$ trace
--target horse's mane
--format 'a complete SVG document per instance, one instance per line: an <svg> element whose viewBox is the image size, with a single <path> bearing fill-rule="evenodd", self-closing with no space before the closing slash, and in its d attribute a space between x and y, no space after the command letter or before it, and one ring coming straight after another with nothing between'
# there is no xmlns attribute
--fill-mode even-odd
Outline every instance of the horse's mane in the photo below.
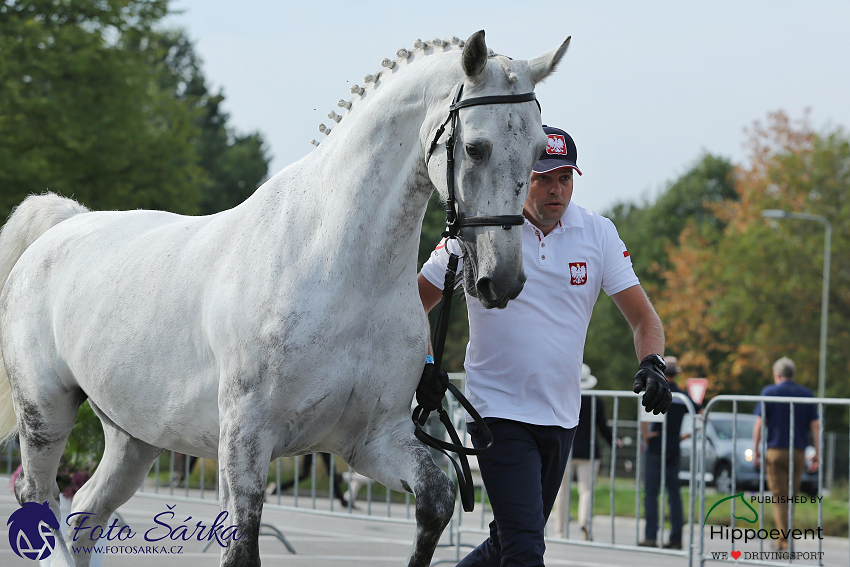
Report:
<svg viewBox="0 0 850 567"><path fill-rule="evenodd" d="M364 75L363 85L354 84L350 87L350 91L354 96L348 100L340 99L336 105L345 111L344 115L332 110L326 115L337 124L355 109L355 105L369 92L378 88L379 79L384 76L391 77L389 71L400 64L407 64L412 56L417 54L428 55L463 49L465 41L454 36L448 39L435 38L429 41L418 39L414 41L412 50L402 47L396 51L396 59L384 58L381 62L382 69L372 74ZM509 57L498 55L492 50L488 48L488 57L497 59L508 78L512 82L517 80L517 75L513 72L512 61ZM334 127L321 123L318 128L321 134L329 135ZM313 139L309 142L315 146L319 145L320 141Z"/></svg>

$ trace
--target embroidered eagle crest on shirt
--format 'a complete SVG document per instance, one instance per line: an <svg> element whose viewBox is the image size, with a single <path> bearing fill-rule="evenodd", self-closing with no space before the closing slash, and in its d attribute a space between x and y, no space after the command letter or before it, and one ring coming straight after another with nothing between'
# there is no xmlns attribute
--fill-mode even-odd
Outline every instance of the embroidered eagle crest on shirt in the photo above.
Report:
<svg viewBox="0 0 850 567"><path fill-rule="evenodd" d="M585 262L577 262L573 263L569 263L570 275L571 279L570 281L571 285L584 285L587 280L587 268Z"/></svg>

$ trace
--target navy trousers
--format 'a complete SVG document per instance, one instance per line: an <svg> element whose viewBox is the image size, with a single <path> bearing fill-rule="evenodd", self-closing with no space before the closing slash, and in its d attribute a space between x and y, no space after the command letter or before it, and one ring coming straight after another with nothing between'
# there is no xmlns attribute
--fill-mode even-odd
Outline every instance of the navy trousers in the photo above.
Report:
<svg viewBox="0 0 850 567"><path fill-rule="evenodd" d="M494 438L493 446L478 458L481 473L495 518L490 525L490 536L458 564L458 567L536 567L544 565L543 558L545 550L544 529L563 477L575 430L554 426L539 426L503 419L485 418ZM474 447L481 447L484 441L474 424L467 424Z"/></svg>
<svg viewBox="0 0 850 567"><path fill-rule="evenodd" d="M658 498L661 487L661 456L658 454L646 452L645 487L645 540L656 541L659 515L658 510ZM671 528L668 540L672 543L681 544L682 540L683 518L683 510L680 489L680 482L678 477L680 469L679 456L667 459L665 474L665 481L670 511L670 518Z"/></svg>

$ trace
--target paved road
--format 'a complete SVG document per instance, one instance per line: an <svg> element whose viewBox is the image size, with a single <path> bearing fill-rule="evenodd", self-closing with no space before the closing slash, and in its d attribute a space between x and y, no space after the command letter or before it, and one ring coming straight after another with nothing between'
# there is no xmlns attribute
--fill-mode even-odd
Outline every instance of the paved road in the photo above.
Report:
<svg viewBox="0 0 850 567"><path fill-rule="evenodd" d="M263 522L276 526L297 553L292 555L281 541L271 536L261 537L260 548L264 566L287 566L334 567L342 564L357 567L388 565L402 566L409 552L415 528L405 518L407 509L402 505L392 505L392 519L380 521L356 513L347 518L344 514L326 515L328 500L319 498L316 511L298 511L271 503L264 509ZM635 549L616 549L611 546L611 518L599 516L594 519L594 536L601 544L591 545L553 541L547 547L547 564L577 567L632 567L636 565L651 565L655 567L680 567L689 565L686 556L660 552L651 554L636 553ZM199 519L208 526L219 514L215 502L188 501L181 496L143 494L139 493L119 510L125 522L140 534L127 543L136 543L148 529L157 527L152 518L172 505L176 517L168 523L175 528L187 517L193 518L185 524L193 529ZM215 543L206 554L202 551L203 543L196 541L167 541L169 549L172 543L182 545L181 554L106 555L104 567L217 567L219 558ZM17 557L10 547L5 519L19 507L7 490L8 478L0 478L0 567L32 567L33 561ZM847 538L824 538L824 565L839 567L850 565ZM636 532L634 520L616 518L615 525L618 543L633 544ZM448 530L434 559L445 559L445 565L453 565L458 551L451 544ZM464 529L480 528L480 513L474 512L463 517ZM483 538L481 534L465 532L461 534L461 542L478 544ZM709 551L730 551L728 542L706 545ZM386 514L386 505L373 507L373 513ZM310 499L302 498L300 506L312 506ZM745 552L758 550L756 545L742 548ZM731 564L732 560L728 559L711 565ZM794 562L798 565L813 565L817 562ZM293 504L284 497L282 504ZM168 530L159 526L160 534ZM470 547L462 547L462 554Z"/></svg>

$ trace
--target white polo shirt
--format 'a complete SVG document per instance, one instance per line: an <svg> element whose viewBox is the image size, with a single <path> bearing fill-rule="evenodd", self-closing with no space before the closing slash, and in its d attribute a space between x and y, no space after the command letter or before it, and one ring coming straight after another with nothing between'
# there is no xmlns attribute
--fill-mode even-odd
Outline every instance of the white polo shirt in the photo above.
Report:
<svg viewBox="0 0 850 567"><path fill-rule="evenodd" d="M557 227L546 236L527 220L522 227L524 269L527 279L522 292L503 309L484 309L477 299L466 294L471 337L466 352L466 396L483 417L499 417L539 425L555 425L571 429L578 424L580 404L580 375L587 329L600 288L610 296L638 284L627 249L610 220L571 202ZM422 276L442 290L449 255L442 241L421 269ZM459 254L457 242L451 242L452 251Z"/></svg>

